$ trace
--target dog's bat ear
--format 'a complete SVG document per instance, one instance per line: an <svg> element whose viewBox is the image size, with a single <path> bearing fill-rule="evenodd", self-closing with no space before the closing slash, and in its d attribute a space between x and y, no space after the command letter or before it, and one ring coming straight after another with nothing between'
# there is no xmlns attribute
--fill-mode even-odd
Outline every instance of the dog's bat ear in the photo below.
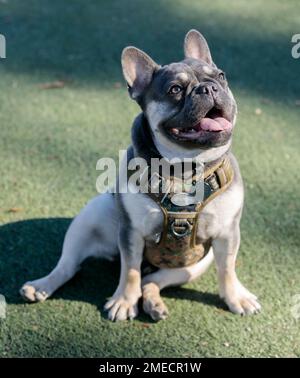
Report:
<svg viewBox="0 0 300 378"><path fill-rule="evenodd" d="M185 57L188 58L192 58L204 61L210 65L214 65L212 59L209 47L206 40L201 33L194 29L192 29L186 34L184 42L184 49Z"/></svg>
<svg viewBox="0 0 300 378"><path fill-rule="evenodd" d="M132 98L136 100L142 95L144 91L150 83L152 79L153 74L159 67L147 54L140 50L134 47L130 46L124 49L122 53L121 60L123 72L124 77L127 83L129 88L129 92Z"/></svg>

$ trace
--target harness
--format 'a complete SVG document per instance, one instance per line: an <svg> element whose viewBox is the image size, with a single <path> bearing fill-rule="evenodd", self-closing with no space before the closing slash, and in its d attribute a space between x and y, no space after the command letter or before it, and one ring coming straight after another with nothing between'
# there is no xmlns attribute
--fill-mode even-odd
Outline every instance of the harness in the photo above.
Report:
<svg viewBox="0 0 300 378"><path fill-rule="evenodd" d="M197 263L207 254L210 247L210 241L204 243L198 242L196 235L198 222L201 212L206 205L217 196L225 191L232 182L234 173L228 156L225 156L222 160L205 170L200 176L196 174L192 176L192 187L201 184L203 188L202 199L200 202L190 203L189 200L194 188L188 187L180 180L173 175L167 178L155 173L156 184L160 189L164 183L169 189L166 194L159 190L155 193L149 189L153 189L153 176L148 181L148 190L145 194L155 201L162 211L164 216L163 229L156 241L147 241L144 252L144 256L149 263L156 267L163 268L176 268L188 266ZM182 192L178 194L178 187L175 185L181 185Z"/></svg>

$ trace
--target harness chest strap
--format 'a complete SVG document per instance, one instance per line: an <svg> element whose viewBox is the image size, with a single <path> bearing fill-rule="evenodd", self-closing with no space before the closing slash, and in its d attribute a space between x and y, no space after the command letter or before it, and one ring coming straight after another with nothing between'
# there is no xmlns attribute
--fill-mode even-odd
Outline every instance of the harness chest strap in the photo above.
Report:
<svg viewBox="0 0 300 378"><path fill-rule="evenodd" d="M203 199L202 201L184 206L174 205L173 197L176 178L172 177L169 178L169 190L167 194L160 191L154 193L150 189L151 182L146 184L149 185L146 194L152 198L160 207L164 215L164 220L163 229L158 242L146 242L144 254L145 258L153 265L160 268L177 268L191 265L201 260L206 254L210 247L210 242L202 243L197 243L197 227L200 214L203 208L212 200L227 189L232 182L234 173L228 155L223 160L205 170L201 179L204 186ZM193 175L192 182L196 185L200 178ZM159 180L164 180L160 175Z"/></svg>

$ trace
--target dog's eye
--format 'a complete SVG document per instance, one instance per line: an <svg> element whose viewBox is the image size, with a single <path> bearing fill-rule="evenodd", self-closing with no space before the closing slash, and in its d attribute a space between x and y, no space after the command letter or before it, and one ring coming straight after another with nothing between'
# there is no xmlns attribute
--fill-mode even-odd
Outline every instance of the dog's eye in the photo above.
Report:
<svg viewBox="0 0 300 378"><path fill-rule="evenodd" d="M180 93L182 91L182 87L179 85L174 85L169 89L168 93L174 95Z"/></svg>
<svg viewBox="0 0 300 378"><path fill-rule="evenodd" d="M218 75L219 79L224 80L225 80L225 73L224 72L220 72Z"/></svg>

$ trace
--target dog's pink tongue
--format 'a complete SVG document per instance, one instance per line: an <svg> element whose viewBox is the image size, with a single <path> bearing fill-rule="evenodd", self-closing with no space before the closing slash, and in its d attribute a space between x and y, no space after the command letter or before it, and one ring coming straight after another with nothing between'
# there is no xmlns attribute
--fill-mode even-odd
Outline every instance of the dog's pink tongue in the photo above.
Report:
<svg viewBox="0 0 300 378"><path fill-rule="evenodd" d="M229 121L222 117L217 117L213 119L211 118L203 118L199 123L197 126L197 128L202 130L209 131L219 131L228 130L232 128L232 124Z"/></svg>

